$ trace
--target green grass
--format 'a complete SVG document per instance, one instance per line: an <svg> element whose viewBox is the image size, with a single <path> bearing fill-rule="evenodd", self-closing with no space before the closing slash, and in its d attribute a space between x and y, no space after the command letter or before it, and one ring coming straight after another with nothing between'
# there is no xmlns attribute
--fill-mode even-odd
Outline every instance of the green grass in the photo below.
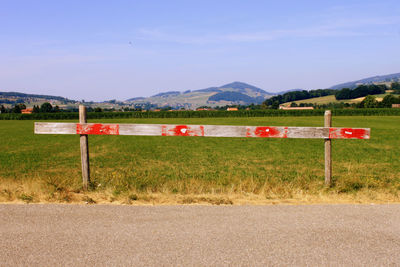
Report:
<svg viewBox="0 0 400 267"><path fill-rule="evenodd" d="M333 118L333 126L360 127L371 127L371 140L333 140L333 177L335 182L330 190L324 189L324 140L300 139L220 138L127 136L89 136L89 143L92 184L92 194L101 194L103 199L109 201L127 199L128 203L141 198L151 200L150 194L182 195L216 194L245 196L252 194L268 199L296 198L299 194L303 196L317 196L321 193L339 195L353 195L364 191L372 200L380 193L388 194L397 201L397 193L400 188L400 159L399 155L400 139L400 116L371 117L341 116ZM0 157L0 201L11 201L17 199L29 200L70 201L74 199L73 194L81 194L81 183L79 135L33 135L33 121L0 121L1 152ZM96 122L194 124L255 125L286 126L323 126L323 117L259 117L254 118L208 118L128 119L90 120Z"/></svg>
<svg viewBox="0 0 400 267"><path fill-rule="evenodd" d="M337 101L334 95L327 95L329 96L317 97L309 99L300 100L296 101L292 101L297 104L306 103L315 103L320 105L323 104L335 103L339 103L338 99ZM291 105L289 104L293 102L288 102L288 105Z"/></svg>

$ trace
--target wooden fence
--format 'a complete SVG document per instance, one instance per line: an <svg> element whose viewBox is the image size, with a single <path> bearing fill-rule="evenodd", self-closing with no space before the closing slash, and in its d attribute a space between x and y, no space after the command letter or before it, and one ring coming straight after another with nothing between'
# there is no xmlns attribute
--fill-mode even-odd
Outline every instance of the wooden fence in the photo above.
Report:
<svg viewBox="0 0 400 267"><path fill-rule="evenodd" d="M215 125L180 125L158 124L117 124L87 123L86 116L86 108L83 106L79 106L79 123L57 123L35 122L35 134L80 134L80 139L83 186L86 190L90 179L88 135L125 135L148 136L188 136L211 137L248 137L271 138L314 138L324 139L325 145L325 183L328 187L331 183L332 171L331 146L332 146L331 139L370 139L370 128L339 128L331 127L331 111L325 111L325 127L286 127L264 126L237 126Z"/></svg>

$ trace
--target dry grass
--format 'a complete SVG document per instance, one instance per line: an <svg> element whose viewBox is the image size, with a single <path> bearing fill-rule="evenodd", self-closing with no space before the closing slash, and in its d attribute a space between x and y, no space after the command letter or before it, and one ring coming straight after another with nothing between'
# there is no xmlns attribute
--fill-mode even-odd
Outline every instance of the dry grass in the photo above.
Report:
<svg viewBox="0 0 400 267"><path fill-rule="evenodd" d="M3 197L10 192L2 189L2 193L0 199L0 203L18 203L22 204L27 203L53 203L76 204L98 204L121 205L185 205L189 204L210 205L264 205L287 204L293 205L310 204L389 204L400 203L399 197L385 192L378 192L371 190L363 190L353 194L340 194L323 192L317 195L312 195L305 193L299 192L291 194L291 198L284 198L276 196L276 198L258 194L247 194L243 195L237 194L207 194L201 195L193 194L189 195L171 194L156 193L134 194L122 197L115 197L111 194L104 192L95 192L81 193L71 192L59 195L56 199L43 195L24 193L17 194L11 193L11 196Z"/></svg>
<svg viewBox="0 0 400 267"><path fill-rule="evenodd" d="M321 185L307 185L311 188L322 188L318 190L303 190L290 184L266 184L256 193L249 193L250 189L256 186L249 181L239 186L243 191L235 190L232 186L231 190L214 190L208 193L198 193L202 190L197 188L195 193L182 194L169 191L159 192L140 192L135 190L125 191L119 191L108 188L102 189L100 184L96 189L85 191L78 189L72 190L44 180L39 183L34 179L30 179L23 182L9 182L0 184L0 203L60 203L83 204L116 204L139 205L170 205L185 204L220 205L249 205L292 204L322 204L345 203L400 203L399 192L395 189L389 190L375 189L379 186L372 181L366 186L355 180L348 179L339 185L331 188L326 188ZM195 188L196 183L192 183Z"/></svg>

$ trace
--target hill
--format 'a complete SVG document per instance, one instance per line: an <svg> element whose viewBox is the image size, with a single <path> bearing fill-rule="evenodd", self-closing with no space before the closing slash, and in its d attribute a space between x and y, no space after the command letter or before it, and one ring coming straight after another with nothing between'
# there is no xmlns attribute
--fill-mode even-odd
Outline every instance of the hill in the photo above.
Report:
<svg viewBox="0 0 400 267"><path fill-rule="evenodd" d="M256 97L254 98L242 93L238 92L235 92L227 91L225 92L221 92L209 97L208 101L224 101L237 102L256 103L262 102L265 99L262 97Z"/></svg>
<svg viewBox="0 0 400 267"><path fill-rule="evenodd" d="M303 91L305 89L299 89L301 88L297 89L292 89L281 91L276 93L276 95L281 95L286 93L299 91Z"/></svg>
<svg viewBox="0 0 400 267"><path fill-rule="evenodd" d="M394 73L396 74L391 74L379 76L375 76L362 79L354 81L338 84L330 87L329 89L334 89L351 88L351 89L356 87L361 84L370 84L377 83L392 82L396 82L400 81L400 73Z"/></svg>
<svg viewBox="0 0 400 267"><path fill-rule="evenodd" d="M320 89L316 90L293 92L286 93L282 95L275 96L265 101L267 105L272 105L276 102L280 104L287 103L285 104L290 104L290 102L301 103L310 103L323 104L343 102L357 102L356 99L361 99L360 102L366 95L385 95L388 88L385 84L362 84L353 89L345 88L340 90L332 89Z"/></svg>
<svg viewBox="0 0 400 267"><path fill-rule="evenodd" d="M309 99L300 100L289 102L284 103L281 105L289 107L291 103L296 103L297 105L304 104L315 104L320 105L334 103L350 103L348 104L356 103L360 103L366 97L361 97L352 99L342 100L337 100L334 95L327 95L329 96L317 97ZM391 93L387 93L383 94L379 94L375 95L377 101L382 101L385 96L390 94Z"/></svg>
<svg viewBox="0 0 400 267"><path fill-rule="evenodd" d="M71 100L67 98L59 96L46 95L34 94L29 94L17 92L0 92L0 104L14 104L18 103L35 104L39 104L45 102L52 102L55 104L72 104L77 102L75 100Z"/></svg>
<svg viewBox="0 0 400 267"><path fill-rule="evenodd" d="M266 99L274 94L249 84L241 82L233 82L221 86L195 90L187 90L183 92L175 91L171 91L157 94L147 98L131 98L125 101L138 105L149 103L160 107L169 106L176 108L194 109L201 106L222 106L236 104L241 104L246 105L254 103L255 104L261 104Z"/></svg>
<svg viewBox="0 0 400 267"><path fill-rule="evenodd" d="M159 93L153 96L154 97L162 97L175 96L180 94L180 92L178 91L168 91L170 92Z"/></svg>
<svg viewBox="0 0 400 267"><path fill-rule="evenodd" d="M271 95L273 93L269 93L261 89L251 85L241 82L234 82L222 86L219 88L227 88L238 89L241 93L245 93L247 89L248 90L253 90L251 91L256 92L262 94L267 94Z"/></svg>
<svg viewBox="0 0 400 267"><path fill-rule="evenodd" d="M215 86L202 89L178 91L171 91L161 92L150 97L136 97L130 98L125 101L117 101L117 100L98 102L84 102L89 106L100 106L101 108L118 109L129 106L141 107L145 109L169 106L175 108L195 109L201 106L209 106L213 107L220 106L242 104L240 105L260 104L267 100L269 106L273 102L282 103L321 97L322 103L333 97L324 97L328 95L334 95L336 90L344 88L349 88L353 89L362 84L384 84L388 86L393 82L400 82L400 73L394 73L394 74L375 76L354 81L335 85L327 89L308 90L298 89L292 89L274 93L268 92L255 86L242 82L237 81L219 86ZM20 93L18 92L0 92L0 104L11 106L18 103L24 103L28 106L39 105L45 102L49 102L62 108L76 108L80 102L59 96Z"/></svg>

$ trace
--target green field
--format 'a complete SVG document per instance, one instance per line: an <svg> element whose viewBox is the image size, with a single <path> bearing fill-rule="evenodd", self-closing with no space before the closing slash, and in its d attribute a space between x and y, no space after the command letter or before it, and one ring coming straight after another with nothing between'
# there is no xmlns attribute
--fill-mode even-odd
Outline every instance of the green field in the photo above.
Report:
<svg viewBox="0 0 400 267"><path fill-rule="evenodd" d="M333 186L328 189L324 188L324 140L298 139L224 138L124 136L89 136L91 172L93 183L90 192L82 192L81 186L79 135L33 135L33 121L0 121L0 201L41 201L74 202L85 201L131 203L184 203L209 202L219 204L239 203L288 200L296 202L353 201L399 201L398 192L400 188L400 116L370 116L366 117L342 116L333 118L333 126L354 127L371 127L371 140L333 140ZM88 122L151 123L176 124L266 125L271 126L323 126L323 116L306 117L218 118L123 119L93 120Z"/></svg>

